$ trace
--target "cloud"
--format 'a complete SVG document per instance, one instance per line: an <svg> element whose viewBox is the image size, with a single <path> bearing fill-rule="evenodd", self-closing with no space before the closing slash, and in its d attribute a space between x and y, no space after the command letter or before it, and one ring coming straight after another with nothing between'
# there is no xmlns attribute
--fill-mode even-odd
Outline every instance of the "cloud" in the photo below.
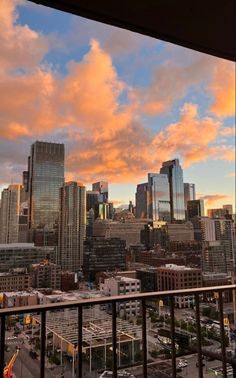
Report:
<svg viewBox="0 0 236 378"><path fill-rule="evenodd" d="M205 195L200 197L200 199L205 200L206 202L207 207L217 204L219 201L231 199L231 196L223 194L215 194L211 195Z"/></svg>
<svg viewBox="0 0 236 378"><path fill-rule="evenodd" d="M213 101L211 106L209 110L214 113L219 117L235 116L235 104L236 100L235 93L235 63L223 60L219 60L213 71L213 78L212 82L209 87L209 89L213 97Z"/></svg>
<svg viewBox="0 0 236 378"><path fill-rule="evenodd" d="M15 69L21 68L25 70L34 68L43 58L48 50L49 46L48 39L31 29L26 25L23 26L16 23L18 16L16 10L16 5L21 4L23 1L15 0L1 0L0 5L0 44L1 48L0 61L0 73Z"/></svg>
<svg viewBox="0 0 236 378"><path fill-rule="evenodd" d="M196 104L185 103L183 107L180 110L180 120L176 123L170 124L165 130L157 134L153 141L153 144L165 160L168 154L173 156L178 154L182 157L185 168L195 162L204 161L216 156L218 152L217 148L211 145L216 139L218 134L218 130L221 125L221 123L209 117L198 118L198 108ZM202 138L199 138L199 134L201 134Z"/></svg>
<svg viewBox="0 0 236 378"><path fill-rule="evenodd" d="M225 128L221 128L220 133L220 135L225 136L234 136L235 134L235 127L223 127Z"/></svg>
<svg viewBox="0 0 236 378"><path fill-rule="evenodd" d="M236 177L236 173L234 172L232 172L225 175L225 177L227 177L231 178L232 176L232 178Z"/></svg>
<svg viewBox="0 0 236 378"><path fill-rule="evenodd" d="M75 60L68 62L64 76L55 71L52 66L41 63L49 47L48 38L30 29L27 25L23 26L17 24L16 2L4 0L0 4L2 10L6 11L2 17L5 27L1 29L0 40L4 42L0 60L0 115L0 135L3 147L6 143L12 152L11 156L6 148L1 149L1 174L4 180L7 168L12 176L15 172L15 162L18 162L17 170L24 170L22 156L23 150L26 157L29 146L36 138L49 141L66 141L66 161L67 179L81 180L87 183L103 177L111 182L136 182L150 171L158 171L162 161L178 156L185 167L195 162L205 161L212 158L229 160L233 159L233 150L223 145L216 145L219 135L231 134L230 128L222 128L222 121L217 121L214 117L200 116L197 104L185 103L179 111L179 120L168 125L163 124L159 132L153 133L142 121L143 111L153 114L167 111L176 99L184 97L189 87L196 85L211 72L213 58L204 56L193 59L182 67L169 62L164 64L155 71L153 80L150 86L145 88L133 88L120 79L109 53L103 49L97 40L91 40L89 50L79 62ZM129 99L125 102L121 100L122 94ZM18 58L13 60L13 52Z"/></svg>

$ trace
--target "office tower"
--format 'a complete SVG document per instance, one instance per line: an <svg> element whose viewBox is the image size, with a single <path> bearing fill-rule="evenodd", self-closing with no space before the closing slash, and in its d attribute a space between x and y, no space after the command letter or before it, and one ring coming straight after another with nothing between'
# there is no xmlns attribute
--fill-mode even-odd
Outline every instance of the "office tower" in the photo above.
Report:
<svg viewBox="0 0 236 378"><path fill-rule="evenodd" d="M195 217L191 219L191 223L193 224L194 230L194 239L197 241L214 241L216 240L215 231L215 227L213 219L203 216L205 217Z"/></svg>
<svg viewBox="0 0 236 378"><path fill-rule="evenodd" d="M168 176L170 196L171 219L171 222L177 221L185 219L184 196L183 172L178 159L177 158L169 161L163 162L160 172L162 174L167 174Z"/></svg>
<svg viewBox="0 0 236 378"><path fill-rule="evenodd" d="M187 202L187 219L189 220L197 216L203 217L204 215L204 201L199 199L200 200L192 200Z"/></svg>
<svg viewBox="0 0 236 378"><path fill-rule="evenodd" d="M98 192L100 195L100 197L99 202L103 202L107 203L108 201L108 182L104 181L98 181L100 182L93 183L92 186L92 191Z"/></svg>
<svg viewBox="0 0 236 378"><path fill-rule="evenodd" d="M90 211L88 210L93 209L95 212L95 210L99 201L99 199L100 193L97 191L92 191L88 190L87 192L86 190L86 211Z"/></svg>
<svg viewBox="0 0 236 378"><path fill-rule="evenodd" d="M60 203L59 226L58 255L58 262L61 266L63 270L67 270L77 272L81 267L83 263L83 245L86 234L86 189L83 185L76 182L67 182L60 190Z"/></svg>
<svg viewBox="0 0 236 378"><path fill-rule="evenodd" d="M14 184L16 185L11 185L6 189L2 190L1 201L0 224L0 243L17 243L19 240L19 227L21 211L22 198L22 194L24 190L21 184Z"/></svg>
<svg viewBox="0 0 236 378"><path fill-rule="evenodd" d="M126 253L125 248L125 241L118 238L113 238L107 239L99 237L98 238L94 238L85 241L84 250L84 262L83 266L84 270L84 273L89 280L94 281L96 273L106 271L110 271L125 270L125 257Z"/></svg>
<svg viewBox="0 0 236 378"><path fill-rule="evenodd" d="M30 240L32 240L38 245L57 245L58 236L57 231L58 227L59 207L59 191L64 182L64 144L61 144L36 141L31 147L31 152L28 161L29 165L28 170L29 171L28 186L29 219L28 221L30 236Z"/></svg>
<svg viewBox="0 0 236 378"><path fill-rule="evenodd" d="M227 272L233 271L235 264L235 248L233 234L233 224L232 220L228 219L213 219L215 227L215 232L216 240L220 241L224 249L224 253L225 257Z"/></svg>
<svg viewBox="0 0 236 378"><path fill-rule="evenodd" d="M170 214L170 196L168 180L168 176L165 174L148 173L148 182L149 196L150 200L148 206L148 217L154 221L162 220L165 221L170 222L171 219Z"/></svg>
<svg viewBox="0 0 236 378"><path fill-rule="evenodd" d="M148 217L148 209L150 201L150 194L148 186L148 183L137 184L136 195L136 218L142 218L147 219Z"/></svg>
<svg viewBox="0 0 236 378"><path fill-rule="evenodd" d="M195 192L195 184L191 183L184 183L184 197L185 209L187 209L187 203L188 201L192 201L196 199Z"/></svg>

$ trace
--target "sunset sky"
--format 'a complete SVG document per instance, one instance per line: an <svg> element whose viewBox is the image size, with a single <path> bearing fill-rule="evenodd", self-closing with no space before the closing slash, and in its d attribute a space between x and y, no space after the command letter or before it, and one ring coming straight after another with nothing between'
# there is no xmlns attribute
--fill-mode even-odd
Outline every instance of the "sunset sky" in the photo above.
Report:
<svg viewBox="0 0 236 378"><path fill-rule="evenodd" d="M147 172L158 172L162 161L179 157L184 171L184 182L195 182L198 197L206 199L208 208L234 203L235 183L235 67L234 63L196 52L134 33L57 11L21 0L0 0L0 157L0 189L12 183L21 182L21 174L26 167L30 145L36 140L65 143L66 153L66 180L82 181L90 190L92 182L104 179L110 183L110 198L116 205L134 200L137 183L146 182Z"/></svg>

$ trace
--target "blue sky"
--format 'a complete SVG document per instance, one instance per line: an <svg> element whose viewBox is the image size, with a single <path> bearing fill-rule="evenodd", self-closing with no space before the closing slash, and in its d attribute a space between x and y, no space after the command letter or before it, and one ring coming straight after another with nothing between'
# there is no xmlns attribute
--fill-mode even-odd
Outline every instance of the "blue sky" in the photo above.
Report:
<svg viewBox="0 0 236 378"><path fill-rule="evenodd" d="M90 189L91 182L106 178L110 184L110 198L117 204L134 200L136 184L146 180L148 172L158 172L162 161L179 157L184 170L184 182L195 182L198 196L205 198L207 207L217 207L227 203L234 203L235 143L234 125L235 115L235 67L233 63L130 32L64 13L24 1L2 0L0 6L0 41L2 48L0 62L1 103L0 134L1 161L0 186L4 187L13 182L20 182L21 173L25 168L31 143L37 140L63 142L66 146L66 178L81 181Z"/></svg>

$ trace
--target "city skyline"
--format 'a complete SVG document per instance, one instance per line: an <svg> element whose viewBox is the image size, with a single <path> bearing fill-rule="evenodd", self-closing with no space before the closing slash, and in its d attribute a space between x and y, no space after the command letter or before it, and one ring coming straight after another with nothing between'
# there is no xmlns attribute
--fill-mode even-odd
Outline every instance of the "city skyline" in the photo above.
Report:
<svg viewBox="0 0 236 378"><path fill-rule="evenodd" d="M144 182L148 172L158 172L163 161L179 158L184 170L184 182L196 183L196 197L208 199L207 208L219 207L227 203L234 203L234 182L235 178L234 155L234 115L235 109L234 64L229 62L126 31L32 4L8 0L0 3L2 58L0 62L1 83L3 88L1 95L1 114L0 133L1 163L0 190L11 184L20 183L21 172L27 168L25 157L30 146L36 140L66 143L66 181L82 181L88 189L93 182L104 179L109 182L110 199L119 204L133 200L137 183Z"/></svg>

